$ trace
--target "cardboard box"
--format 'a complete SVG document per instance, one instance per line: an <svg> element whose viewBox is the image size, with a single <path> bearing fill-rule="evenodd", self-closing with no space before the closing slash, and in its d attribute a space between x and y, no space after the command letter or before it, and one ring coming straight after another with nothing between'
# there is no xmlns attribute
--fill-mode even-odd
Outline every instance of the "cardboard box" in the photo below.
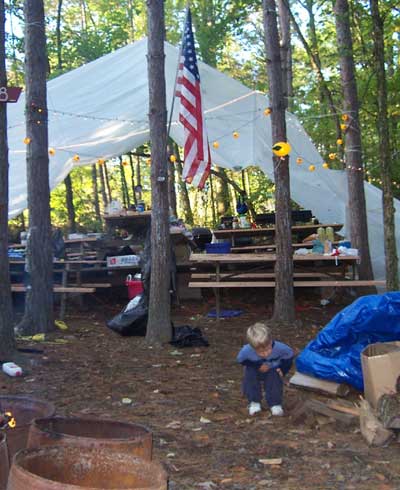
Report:
<svg viewBox="0 0 400 490"><path fill-rule="evenodd" d="M397 379L400 375L400 340L393 342L388 342L371 344L364 349L361 354L361 360L364 385L364 395L368 402L375 408L379 399L383 394L396 392L395 387Z"/></svg>
<svg viewBox="0 0 400 490"><path fill-rule="evenodd" d="M136 255L122 255L124 256L119 256L107 257L107 267L111 268L114 267L122 267L135 266L139 265L140 259L140 257Z"/></svg>

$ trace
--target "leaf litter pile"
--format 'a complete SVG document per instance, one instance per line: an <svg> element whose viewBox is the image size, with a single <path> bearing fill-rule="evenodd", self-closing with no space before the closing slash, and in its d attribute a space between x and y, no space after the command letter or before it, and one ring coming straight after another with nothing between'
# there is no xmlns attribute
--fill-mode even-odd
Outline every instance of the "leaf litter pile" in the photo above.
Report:
<svg viewBox="0 0 400 490"><path fill-rule="evenodd" d="M369 447L361 436L358 424L348 426L335 419L311 413L293 421L290 414L300 402L312 398L326 401L328 397L285 384L285 417L271 417L264 404L262 413L250 418L241 389L242 367L236 364L235 357L245 341L245 332L248 326L271 317L271 300L267 307L251 299L247 302L224 298L224 307L244 310L237 318L221 319L220 324L206 316L212 307L211 302L185 302L173 307L172 318L175 326L188 325L200 328L210 343L210 347L178 348L168 345L162 349L150 348L142 337L122 337L106 327L105 322L119 312L122 305L94 304L91 313L71 309L66 321L69 330L57 330L40 342L18 341L18 347L32 347L42 352L27 354L25 375L19 379L1 375L1 394L23 394L49 400L55 404L58 415L111 418L146 425L153 433L154 457L162 462L169 473L169 490L222 489L240 490L281 489L395 490L400 488L399 442L393 442L386 447ZM299 352L343 306L330 304L321 308L319 299L297 300L297 320L293 326L274 326L274 338L287 343ZM352 392L347 399L356 401L360 393Z"/></svg>

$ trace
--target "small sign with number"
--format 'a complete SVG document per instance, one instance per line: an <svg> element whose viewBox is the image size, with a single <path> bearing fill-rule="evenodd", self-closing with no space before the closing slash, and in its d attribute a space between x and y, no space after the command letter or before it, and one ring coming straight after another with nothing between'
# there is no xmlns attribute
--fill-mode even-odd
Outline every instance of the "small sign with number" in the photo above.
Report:
<svg viewBox="0 0 400 490"><path fill-rule="evenodd" d="M22 87L6 87L2 86L4 87L0 87L0 103L15 103L17 102L22 91Z"/></svg>

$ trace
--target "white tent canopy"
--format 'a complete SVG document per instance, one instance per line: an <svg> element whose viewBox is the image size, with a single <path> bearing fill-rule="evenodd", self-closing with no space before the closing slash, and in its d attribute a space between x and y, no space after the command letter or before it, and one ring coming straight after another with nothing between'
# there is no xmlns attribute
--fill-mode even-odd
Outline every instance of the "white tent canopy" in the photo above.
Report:
<svg viewBox="0 0 400 490"><path fill-rule="evenodd" d="M73 159L74 154L80 155L79 166L94 163L100 158L112 158L128 152L149 140L148 113L147 41L143 39L48 82L49 146L55 149L55 155L50 157L50 189L55 188L77 164ZM242 168L256 164L273 180L270 118L263 114L269 100L263 94L253 91L200 61L199 66L207 129L210 141L219 141L219 149L211 148L213 164L228 168ZM322 223L345 223L344 234L346 229L347 186L345 172L323 169L321 157L296 117L287 113L288 140L293 148L290 157L291 196L299 205L312 210ZM26 183L24 97L17 104L8 104L10 176L9 218L15 217L27 207L27 187ZM365 187L371 252L375 277L380 280L385 277L383 236L382 198L380 190L366 183ZM178 49L165 42L165 70L168 109L171 107L178 59ZM179 145L183 145L183 129L178 120L178 104L175 104L170 135ZM400 226L400 202L396 200L396 228ZM313 174L307 169L312 162L317 167ZM296 157L303 157L304 165L296 165ZM239 132L239 139L232 138L233 131Z"/></svg>

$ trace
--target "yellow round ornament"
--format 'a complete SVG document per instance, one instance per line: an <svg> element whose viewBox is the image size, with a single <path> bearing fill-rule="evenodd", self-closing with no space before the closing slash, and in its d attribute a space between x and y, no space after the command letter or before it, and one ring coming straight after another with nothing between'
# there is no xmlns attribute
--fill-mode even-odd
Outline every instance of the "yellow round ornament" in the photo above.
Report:
<svg viewBox="0 0 400 490"><path fill-rule="evenodd" d="M285 142L276 142L272 148L273 153L278 156L281 157L287 156L290 152L291 151L291 147L289 143Z"/></svg>

